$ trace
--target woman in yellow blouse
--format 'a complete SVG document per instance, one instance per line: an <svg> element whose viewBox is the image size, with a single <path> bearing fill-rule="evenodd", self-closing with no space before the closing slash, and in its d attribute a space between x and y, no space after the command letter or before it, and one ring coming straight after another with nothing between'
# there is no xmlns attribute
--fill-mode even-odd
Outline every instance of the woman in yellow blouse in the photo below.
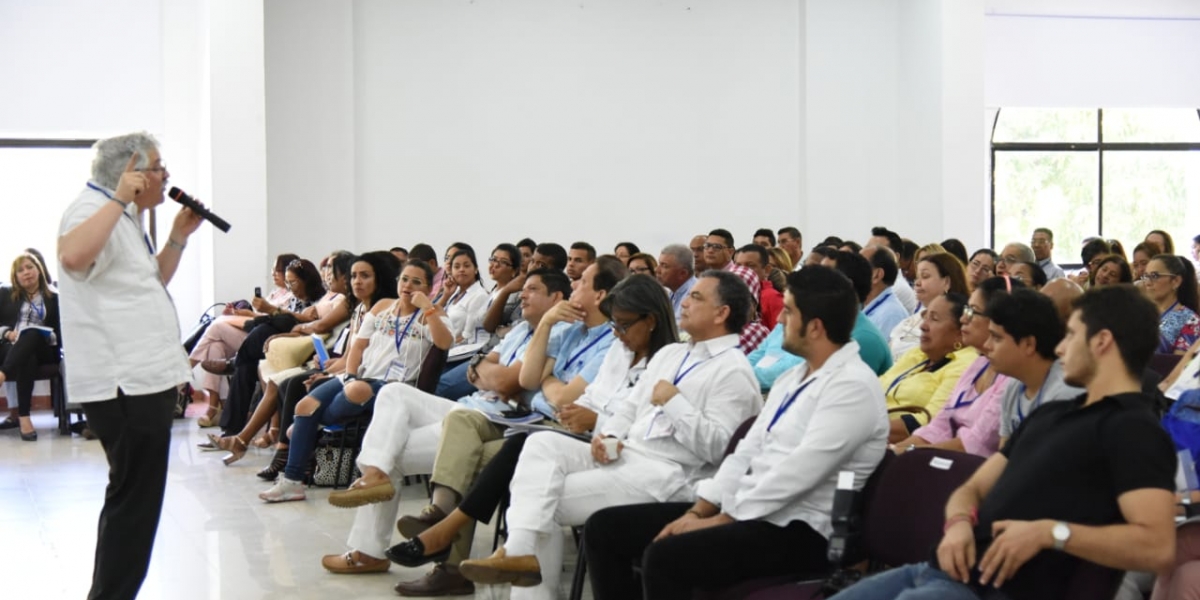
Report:
<svg viewBox="0 0 1200 600"><path fill-rule="evenodd" d="M940 411L962 374L978 356L973 347L963 347L961 340L961 319L967 298L961 294L953 292L936 297L924 312L919 347L908 351L885 373L880 377L889 410L893 415L888 443L895 443L909 437L913 431L925 424Z"/></svg>

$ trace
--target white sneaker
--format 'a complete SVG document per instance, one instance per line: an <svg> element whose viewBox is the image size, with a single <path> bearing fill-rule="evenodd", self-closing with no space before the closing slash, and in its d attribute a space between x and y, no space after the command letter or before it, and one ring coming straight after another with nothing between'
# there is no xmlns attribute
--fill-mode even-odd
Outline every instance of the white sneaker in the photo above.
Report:
<svg viewBox="0 0 1200 600"><path fill-rule="evenodd" d="M265 502L272 503L292 501L305 500L305 486L303 482L290 480L281 474L276 480L273 487L259 494L259 498Z"/></svg>

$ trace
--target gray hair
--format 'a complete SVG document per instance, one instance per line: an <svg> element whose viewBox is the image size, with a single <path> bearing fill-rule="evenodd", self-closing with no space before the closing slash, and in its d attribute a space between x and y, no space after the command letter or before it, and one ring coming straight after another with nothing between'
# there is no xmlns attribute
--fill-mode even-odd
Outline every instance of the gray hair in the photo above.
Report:
<svg viewBox="0 0 1200 600"><path fill-rule="evenodd" d="M1036 263L1036 257L1031 247L1023 243L1017 242L1011 242L1005 246L1008 247L1015 247L1019 253L1020 260L1024 262L1032 262Z"/></svg>
<svg viewBox="0 0 1200 600"><path fill-rule="evenodd" d="M145 169L149 167L149 153L158 151L158 142L154 137L144 131L100 140L94 145L95 155L92 164L92 180L99 185L114 191L129 160L133 153L137 151L139 158L136 168Z"/></svg>
<svg viewBox="0 0 1200 600"><path fill-rule="evenodd" d="M689 247L681 244L671 244L662 249L661 254L671 256L674 260L680 266L684 268L690 273L694 273L694 255Z"/></svg>

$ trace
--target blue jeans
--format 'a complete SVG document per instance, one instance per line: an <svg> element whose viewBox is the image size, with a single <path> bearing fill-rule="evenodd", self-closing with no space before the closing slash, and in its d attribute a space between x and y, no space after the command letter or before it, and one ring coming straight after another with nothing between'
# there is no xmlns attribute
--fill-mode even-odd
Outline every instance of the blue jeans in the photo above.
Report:
<svg viewBox="0 0 1200 600"><path fill-rule="evenodd" d="M868 577L834 596L835 600L979 600L979 596L970 587L952 579L944 572L924 562L900 567Z"/></svg>
<svg viewBox="0 0 1200 600"><path fill-rule="evenodd" d="M452 401L457 401L461 398L469 396L478 389L467 380L467 369L470 361L462 361L461 363L450 368L443 372L439 380L435 395Z"/></svg>
<svg viewBox="0 0 1200 600"><path fill-rule="evenodd" d="M322 383L307 395L318 401L319 405L313 413L307 416L296 414L294 418L288 451L288 461L283 474L292 481L303 481L306 464L314 451L322 426L339 422L363 414L372 408L376 395L386 382L379 380L363 380L370 384L372 391L372 398L363 404L353 403L345 397L342 381L338 378L332 378Z"/></svg>

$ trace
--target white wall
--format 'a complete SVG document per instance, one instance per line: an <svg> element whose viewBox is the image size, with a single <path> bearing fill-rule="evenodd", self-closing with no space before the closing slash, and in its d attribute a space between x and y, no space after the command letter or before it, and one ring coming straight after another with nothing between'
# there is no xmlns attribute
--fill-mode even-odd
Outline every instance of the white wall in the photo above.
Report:
<svg viewBox="0 0 1200 600"><path fill-rule="evenodd" d="M538 0L491 3L441 3L358 0L354 6L358 248L371 248L425 241L440 249L465 237L484 253L495 243L524 237L565 243L584 238L606 252L620 239L633 239L649 251L720 225L730 228L743 243L757 227L796 222L802 218L799 158L799 4L790 0L739 3L673 0L655 3L632 0L585 4Z"/></svg>

